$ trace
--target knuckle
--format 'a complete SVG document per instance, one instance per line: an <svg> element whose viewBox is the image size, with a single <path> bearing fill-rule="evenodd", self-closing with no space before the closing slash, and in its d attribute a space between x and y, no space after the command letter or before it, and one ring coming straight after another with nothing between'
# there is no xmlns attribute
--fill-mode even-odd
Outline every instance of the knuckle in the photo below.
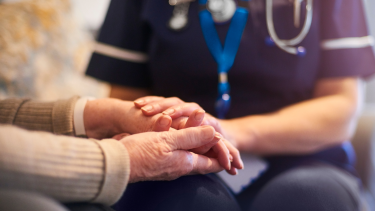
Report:
<svg viewBox="0 0 375 211"><path fill-rule="evenodd" d="M156 137L155 142L157 142L163 144L169 145L173 142L170 133L166 132L159 132L161 133L157 133L157 139Z"/></svg>
<svg viewBox="0 0 375 211"><path fill-rule="evenodd" d="M193 171L193 159L191 153L190 153L186 151L180 151L180 155L179 159L169 159L168 161L170 164L170 168L169 166L168 171L165 172L166 176L165 176L167 180L172 180L177 178L188 174Z"/></svg>
<svg viewBox="0 0 375 211"><path fill-rule="evenodd" d="M232 152L235 156L239 156L240 153L238 149L234 148L232 151Z"/></svg>
<svg viewBox="0 0 375 211"><path fill-rule="evenodd" d="M159 102L156 102L149 105L152 105L153 109L157 111L160 111L161 110L161 106Z"/></svg>
<svg viewBox="0 0 375 211"><path fill-rule="evenodd" d="M196 107L200 107L197 103L193 102L192 104L191 102L191 105Z"/></svg>
<svg viewBox="0 0 375 211"><path fill-rule="evenodd" d="M180 98L176 97L171 97L170 99L178 103L183 103L183 102Z"/></svg>
<svg viewBox="0 0 375 211"><path fill-rule="evenodd" d="M184 152L182 160L182 165L179 163L177 164L181 166L180 169L180 171L181 175L185 175L193 171L194 165L193 155L189 152L185 151L182 152Z"/></svg>

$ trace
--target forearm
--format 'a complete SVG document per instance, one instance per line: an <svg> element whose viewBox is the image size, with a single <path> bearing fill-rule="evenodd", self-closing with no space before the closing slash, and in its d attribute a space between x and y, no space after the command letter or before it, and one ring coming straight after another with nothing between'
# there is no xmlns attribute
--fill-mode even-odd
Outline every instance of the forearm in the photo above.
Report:
<svg viewBox="0 0 375 211"><path fill-rule="evenodd" d="M41 102L33 101L25 99L9 99L0 101L0 123L5 124L11 124L30 130L36 130L50 132L57 134L74 135L73 118L73 112L75 103L78 97L73 97L67 100L60 100L56 102Z"/></svg>
<svg viewBox="0 0 375 211"><path fill-rule="evenodd" d="M323 96L316 91L316 98L286 107L276 112L264 115L249 116L237 119L222 121L222 125L227 132L229 137L233 138L241 151L245 151L260 154L301 154L310 153L337 144L341 143L351 138L355 128L357 116L360 106L360 94L355 94L359 92L354 86L352 91L348 90L349 94L339 94L342 90L337 93Z"/></svg>
<svg viewBox="0 0 375 211"><path fill-rule="evenodd" d="M352 136L355 126L356 120L355 115L356 109L343 99L332 97L312 100L291 106L274 113L263 115L252 116L226 121L222 124L225 129L236 142L240 151L245 151L260 154L301 154L313 152L331 145L338 144L348 139Z"/></svg>
<svg viewBox="0 0 375 211"><path fill-rule="evenodd" d="M127 151L121 143L114 140L99 141L63 136L58 136L42 132L31 132L11 126L0 126L0 187L4 188L17 189L39 192L63 202L93 201L99 203L112 204L117 201L122 194L125 188L129 177L130 168L130 163Z"/></svg>

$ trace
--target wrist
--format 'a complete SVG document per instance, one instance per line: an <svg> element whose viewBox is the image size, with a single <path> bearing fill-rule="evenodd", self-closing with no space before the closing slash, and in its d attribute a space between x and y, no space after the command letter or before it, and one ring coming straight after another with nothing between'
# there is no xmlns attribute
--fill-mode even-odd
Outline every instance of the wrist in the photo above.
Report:
<svg viewBox="0 0 375 211"><path fill-rule="evenodd" d="M126 118L126 112L129 108L129 104L124 101L113 99L100 99L87 102L84 112L84 123L86 131L87 136L91 138L101 139L105 138L109 138L115 135L125 132L123 128L127 121L123 119Z"/></svg>
<svg viewBox="0 0 375 211"><path fill-rule="evenodd" d="M244 122L239 119L234 119L236 120L219 120L224 132L223 133L224 137L234 145L239 151L252 152L252 146L256 140L256 136L254 131L250 124L246 121Z"/></svg>
<svg viewBox="0 0 375 211"><path fill-rule="evenodd" d="M231 142L234 147L238 148L238 141L236 136L236 132L233 129L233 122L232 124L231 120L226 120L218 119L218 121L220 125L222 130L221 132L225 139Z"/></svg>

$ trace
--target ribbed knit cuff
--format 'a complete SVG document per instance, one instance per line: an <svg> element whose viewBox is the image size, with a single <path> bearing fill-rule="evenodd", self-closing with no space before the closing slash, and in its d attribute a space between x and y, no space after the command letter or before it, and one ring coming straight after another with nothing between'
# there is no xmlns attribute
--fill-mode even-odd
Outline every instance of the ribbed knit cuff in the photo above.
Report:
<svg viewBox="0 0 375 211"><path fill-rule="evenodd" d="M75 96L67 100L60 100L56 102L45 102L31 101L28 99L9 99L0 101L0 123L7 124L12 124L29 130L33 130L50 132L55 134L70 135L74 135L73 118L73 112L75 103L79 97Z"/></svg>
<svg viewBox="0 0 375 211"><path fill-rule="evenodd" d="M105 163L105 172L104 176L101 190L97 196L92 202L101 203L111 205L117 202L121 197L124 192L129 179L130 173L130 160L129 155L125 147L119 142L115 140L111 139L106 139L98 142L103 151L104 155Z"/></svg>
<svg viewBox="0 0 375 211"><path fill-rule="evenodd" d="M52 115L52 119L53 133L56 134L70 135L73 136L74 134L73 113L75 104L79 97L75 96L76 97L73 97L68 100L61 100L56 102L53 108Z"/></svg>

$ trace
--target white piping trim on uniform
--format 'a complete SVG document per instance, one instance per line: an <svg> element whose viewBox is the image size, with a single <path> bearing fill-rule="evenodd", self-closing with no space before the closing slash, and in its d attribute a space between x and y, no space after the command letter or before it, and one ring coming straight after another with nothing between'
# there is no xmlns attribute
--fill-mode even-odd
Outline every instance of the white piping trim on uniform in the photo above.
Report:
<svg viewBox="0 0 375 211"><path fill-rule="evenodd" d="M325 40L321 42L321 48L324 50L332 50L341 49L358 48L362 48L372 46L374 45L374 38L371 36L366 36L362 37L357 37L343 38L335 39Z"/></svg>
<svg viewBox="0 0 375 211"><path fill-rule="evenodd" d="M123 60L132 62L141 63L145 63L148 61L148 57L146 54L138 52L125 49L123 49L105 44L101 43L96 43L94 49L95 52L103 55Z"/></svg>

